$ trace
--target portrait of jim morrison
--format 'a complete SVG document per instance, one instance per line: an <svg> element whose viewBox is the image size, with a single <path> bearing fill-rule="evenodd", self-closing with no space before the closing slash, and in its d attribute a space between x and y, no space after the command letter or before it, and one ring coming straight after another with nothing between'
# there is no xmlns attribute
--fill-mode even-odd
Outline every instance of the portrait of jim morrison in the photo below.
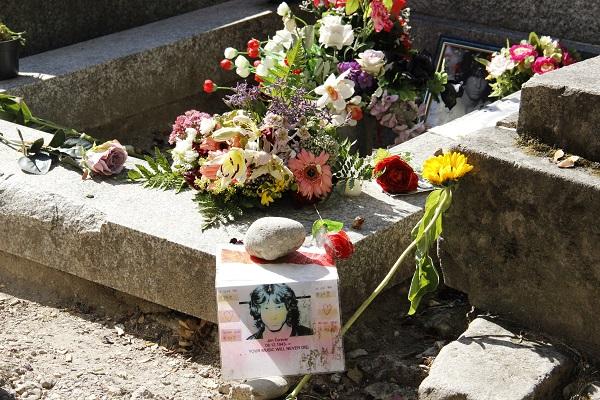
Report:
<svg viewBox="0 0 600 400"><path fill-rule="evenodd" d="M313 330L300 324L300 311L298 305L298 300L293 290L287 284L265 284L257 287L251 292L249 306L250 310L250 314L254 320L254 324L257 329L255 333L248 337L247 340L264 339L275 337L279 338L297 336L306 336L313 335Z"/></svg>

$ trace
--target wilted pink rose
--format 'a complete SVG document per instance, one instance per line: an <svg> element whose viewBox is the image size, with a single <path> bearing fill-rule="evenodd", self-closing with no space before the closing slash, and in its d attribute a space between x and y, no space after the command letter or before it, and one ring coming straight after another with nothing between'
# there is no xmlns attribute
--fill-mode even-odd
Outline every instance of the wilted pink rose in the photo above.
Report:
<svg viewBox="0 0 600 400"><path fill-rule="evenodd" d="M120 144L116 139L91 148L86 153L86 165L95 173L108 176L120 173L123 169L128 156L125 147Z"/></svg>
<svg viewBox="0 0 600 400"><path fill-rule="evenodd" d="M533 71L537 74L544 74L553 70L557 69L557 65L556 60L551 57L538 57L535 61L532 67Z"/></svg>

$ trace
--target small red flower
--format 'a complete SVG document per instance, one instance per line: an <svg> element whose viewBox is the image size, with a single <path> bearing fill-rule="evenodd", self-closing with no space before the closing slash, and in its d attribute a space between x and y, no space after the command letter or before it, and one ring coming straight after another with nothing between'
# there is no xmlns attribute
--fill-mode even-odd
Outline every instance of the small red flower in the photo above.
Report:
<svg viewBox="0 0 600 400"><path fill-rule="evenodd" d="M260 83L264 81L260 76L255 74L254 77L254 79L255 81Z"/></svg>
<svg viewBox="0 0 600 400"><path fill-rule="evenodd" d="M358 121L363 119L363 112L361 107L357 105L350 105L348 107L350 114L352 120Z"/></svg>
<svg viewBox="0 0 600 400"><path fill-rule="evenodd" d="M259 66L261 64L261 60L255 60L253 63L253 65L255 68Z"/></svg>
<svg viewBox="0 0 600 400"><path fill-rule="evenodd" d="M228 59L222 59L224 60L220 61L220 67L224 70L228 71L233 69L233 63Z"/></svg>
<svg viewBox="0 0 600 400"><path fill-rule="evenodd" d="M299 75L302 73L302 69L294 69L292 72L292 74Z"/></svg>
<svg viewBox="0 0 600 400"><path fill-rule="evenodd" d="M255 58L259 57L259 49L257 48L252 48L248 47L247 50L248 56L251 58Z"/></svg>
<svg viewBox="0 0 600 400"><path fill-rule="evenodd" d="M349 259L354 252L354 247L349 237L345 231L342 230L336 233L331 233L327 234L324 245L325 250L328 255L333 258L337 260L342 259Z"/></svg>
<svg viewBox="0 0 600 400"><path fill-rule="evenodd" d="M260 41L254 38L251 38L247 43L247 48L250 49L258 49L260 46Z"/></svg>
<svg viewBox="0 0 600 400"><path fill-rule="evenodd" d="M203 88L204 92L208 93L212 93L215 91L216 87L213 81L208 79L204 81Z"/></svg>

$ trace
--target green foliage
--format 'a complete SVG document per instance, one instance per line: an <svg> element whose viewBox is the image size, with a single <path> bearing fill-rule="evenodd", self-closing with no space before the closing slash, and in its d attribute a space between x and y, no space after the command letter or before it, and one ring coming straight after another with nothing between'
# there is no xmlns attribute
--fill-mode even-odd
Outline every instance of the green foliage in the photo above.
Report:
<svg viewBox="0 0 600 400"><path fill-rule="evenodd" d="M351 15L352 14L358 10L360 5L360 0L347 0L346 3L345 10L347 15Z"/></svg>
<svg viewBox="0 0 600 400"><path fill-rule="evenodd" d="M25 44L25 40L23 36L25 32L15 32L13 31L4 24L0 22L0 41L7 41L11 40L18 39L23 46Z"/></svg>
<svg viewBox="0 0 600 400"><path fill-rule="evenodd" d="M439 275L429 254L430 249L440 236L442 232L442 217L444 212L450 207L452 199L452 188L449 187L436 190L430 193L427 199L423 218L419 222L411 232L412 237L416 244L415 258L416 260L416 270L412 279L408 297L411 303L408 314L412 315L416 312L421 300L425 294L435 291L439 284Z"/></svg>
<svg viewBox="0 0 600 400"><path fill-rule="evenodd" d="M495 97L502 98L520 90L523 84L531 78L532 74L530 71L524 70L522 71L516 68L514 70L506 72L497 78L490 84L492 91L489 97Z"/></svg>
<svg viewBox="0 0 600 400"><path fill-rule="evenodd" d="M353 187L355 180L368 180L371 178L373 168L370 157L361 157L357 152L353 152L352 147L357 141L351 142L346 138L340 145L338 158L336 163L334 166L334 175L338 180L344 184L348 183L348 186Z"/></svg>
<svg viewBox="0 0 600 400"><path fill-rule="evenodd" d="M338 221L326 219L319 219L314 222L311 232L313 237L317 238L320 232L324 230L329 233L334 233L338 232L343 229L344 224Z"/></svg>
<svg viewBox="0 0 600 400"><path fill-rule="evenodd" d="M243 204L220 196L216 196L210 193L203 192L199 192L195 195L194 200L197 204L200 212L203 218L203 223L201 227L202 231L214 227L227 224L241 217L244 213L244 208L239 204Z"/></svg>
<svg viewBox="0 0 600 400"><path fill-rule="evenodd" d="M155 148L155 157L144 156L145 161L148 163L148 167L140 164L135 165L136 169L128 171L128 177L131 181L138 182L143 182L143 186L149 188L156 188L166 190L175 190L179 192L185 188L185 181L179 172L172 171L169 162L163 153L157 148Z"/></svg>

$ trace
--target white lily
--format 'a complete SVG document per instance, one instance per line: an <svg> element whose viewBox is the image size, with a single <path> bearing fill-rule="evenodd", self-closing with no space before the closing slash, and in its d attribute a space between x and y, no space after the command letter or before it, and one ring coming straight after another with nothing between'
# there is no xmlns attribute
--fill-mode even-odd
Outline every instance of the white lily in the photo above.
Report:
<svg viewBox="0 0 600 400"><path fill-rule="evenodd" d="M354 82L345 78L349 72L349 70L336 77L332 73L323 84L315 89L315 93L322 96L317 101L317 107L324 107L329 104L332 104L335 110L339 113L346 108L346 99L350 98L354 93Z"/></svg>

